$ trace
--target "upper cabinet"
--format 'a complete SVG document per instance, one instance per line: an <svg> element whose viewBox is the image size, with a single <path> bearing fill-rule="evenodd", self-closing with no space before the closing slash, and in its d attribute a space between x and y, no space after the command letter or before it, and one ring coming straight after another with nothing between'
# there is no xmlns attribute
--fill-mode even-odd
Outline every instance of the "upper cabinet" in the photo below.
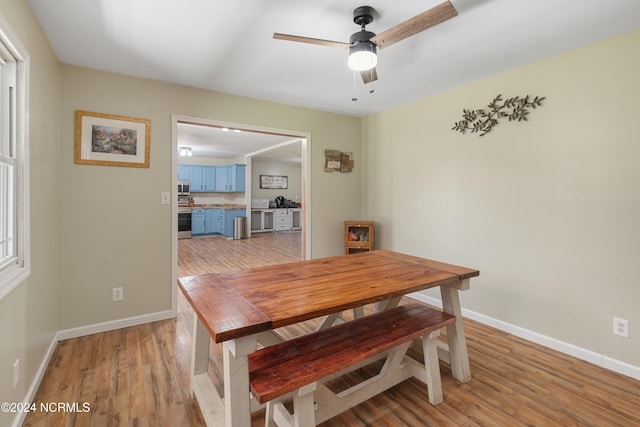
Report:
<svg viewBox="0 0 640 427"><path fill-rule="evenodd" d="M244 192L246 187L245 182L245 175L246 165L236 164L227 167L227 191L234 192Z"/></svg>
<svg viewBox="0 0 640 427"><path fill-rule="evenodd" d="M190 166L188 165L178 165L178 172L177 177L178 181L191 181L190 176Z"/></svg>
<svg viewBox="0 0 640 427"><path fill-rule="evenodd" d="M178 180L186 180L190 181L190 192L245 192L246 186L246 182L245 175L246 165L238 164L227 166L184 165L178 165Z"/></svg>
<svg viewBox="0 0 640 427"><path fill-rule="evenodd" d="M227 188L227 167L215 167L216 185L216 192L224 192L228 191Z"/></svg>
<svg viewBox="0 0 640 427"><path fill-rule="evenodd" d="M211 192L215 191L215 172L214 167L208 166L189 166L190 172L189 171L190 178L190 192Z"/></svg>

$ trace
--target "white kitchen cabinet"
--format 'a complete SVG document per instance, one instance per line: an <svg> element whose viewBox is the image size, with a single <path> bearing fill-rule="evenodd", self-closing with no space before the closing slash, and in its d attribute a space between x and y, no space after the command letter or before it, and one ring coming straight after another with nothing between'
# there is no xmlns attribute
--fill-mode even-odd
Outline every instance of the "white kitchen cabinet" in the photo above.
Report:
<svg viewBox="0 0 640 427"><path fill-rule="evenodd" d="M252 209L251 214L251 232L254 233L258 233L263 232L262 228L263 220L263 214L262 210L260 210Z"/></svg>
<svg viewBox="0 0 640 427"><path fill-rule="evenodd" d="M274 229L274 215L275 209L270 209L268 210L262 210L263 215L262 220L262 231L273 231Z"/></svg>
<svg viewBox="0 0 640 427"><path fill-rule="evenodd" d="M251 232L256 233L274 231L278 231L301 230L301 208L279 208L277 209L253 209L251 213Z"/></svg>
<svg viewBox="0 0 640 427"><path fill-rule="evenodd" d="M274 231L274 215L275 209L253 209L251 213L251 233L257 233Z"/></svg>
<svg viewBox="0 0 640 427"><path fill-rule="evenodd" d="M299 208L290 208L292 209L288 209L291 215L291 229L294 230L301 230L301 224L302 226L301 217L301 209Z"/></svg>
<svg viewBox="0 0 640 427"><path fill-rule="evenodd" d="M274 231L287 231L291 229L291 214L288 209L276 209L274 213Z"/></svg>

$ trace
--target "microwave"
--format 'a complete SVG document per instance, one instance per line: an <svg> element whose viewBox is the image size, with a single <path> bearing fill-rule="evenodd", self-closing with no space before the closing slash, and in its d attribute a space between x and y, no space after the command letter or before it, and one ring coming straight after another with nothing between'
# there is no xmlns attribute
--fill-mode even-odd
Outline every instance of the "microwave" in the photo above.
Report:
<svg viewBox="0 0 640 427"><path fill-rule="evenodd" d="M178 196L189 196L190 194L190 182L188 181L178 181Z"/></svg>

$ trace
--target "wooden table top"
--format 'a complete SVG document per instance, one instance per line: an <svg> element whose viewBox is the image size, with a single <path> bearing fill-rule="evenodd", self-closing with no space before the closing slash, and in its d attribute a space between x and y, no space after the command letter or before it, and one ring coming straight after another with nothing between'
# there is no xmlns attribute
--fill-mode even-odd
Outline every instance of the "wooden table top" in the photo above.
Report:
<svg viewBox="0 0 640 427"><path fill-rule="evenodd" d="M385 250L376 250L368 252L248 269L230 273L189 276L178 279L179 286L216 343L281 327L360 306L401 296L413 292L480 275L478 270L466 268Z"/></svg>

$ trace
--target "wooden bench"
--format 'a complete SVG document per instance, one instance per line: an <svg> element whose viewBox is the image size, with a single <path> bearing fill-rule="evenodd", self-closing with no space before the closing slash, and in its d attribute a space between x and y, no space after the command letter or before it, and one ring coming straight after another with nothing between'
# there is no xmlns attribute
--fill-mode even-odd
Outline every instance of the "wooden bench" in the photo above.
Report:
<svg viewBox="0 0 640 427"><path fill-rule="evenodd" d="M396 307L261 349L249 355L249 370L251 393L259 403L267 403L266 414L266 426L314 426L350 408L411 377L416 377L426 384L430 403L435 405L443 401L436 341L440 329L456 321L453 315L415 303ZM340 393L334 393L321 382L334 378L387 356L380 373ZM405 355L412 341L421 337L423 342L424 364ZM281 401L293 392L293 415L288 411Z"/></svg>

